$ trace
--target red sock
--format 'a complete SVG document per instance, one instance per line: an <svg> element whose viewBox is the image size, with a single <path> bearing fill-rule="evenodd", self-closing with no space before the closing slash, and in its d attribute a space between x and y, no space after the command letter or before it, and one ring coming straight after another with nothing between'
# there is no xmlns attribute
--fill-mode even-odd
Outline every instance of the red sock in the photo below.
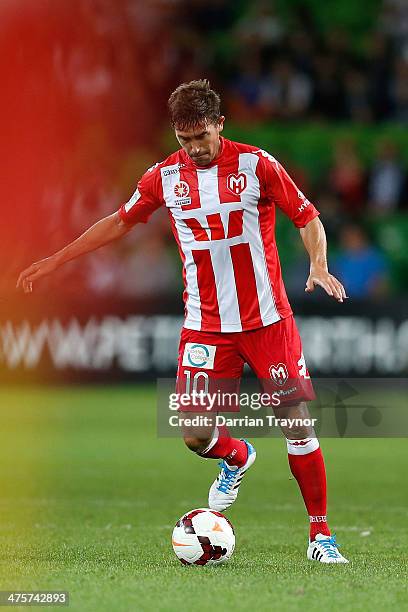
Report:
<svg viewBox="0 0 408 612"><path fill-rule="evenodd" d="M230 437L226 427L222 426L217 428L216 436L211 443L200 455L206 458L224 458L228 465L242 467L248 459L248 449L244 441Z"/></svg>
<svg viewBox="0 0 408 612"><path fill-rule="evenodd" d="M322 453L317 438L308 438L304 440L287 440L289 465L292 473L296 479L302 494L309 517L310 525L310 540L313 540L318 533L325 535L330 535L330 530L326 518L327 505L326 472Z"/></svg>

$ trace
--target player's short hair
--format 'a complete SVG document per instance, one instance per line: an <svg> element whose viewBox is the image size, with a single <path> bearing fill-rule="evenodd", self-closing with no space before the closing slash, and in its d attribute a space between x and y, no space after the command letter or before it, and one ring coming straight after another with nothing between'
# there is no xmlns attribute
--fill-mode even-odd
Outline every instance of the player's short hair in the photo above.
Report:
<svg viewBox="0 0 408 612"><path fill-rule="evenodd" d="M191 128L205 121L210 123L217 124L220 117L220 97L215 91L211 89L209 81L206 78L201 80L194 80L187 83L183 83L176 88L169 97L168 103L171 125L175 128L183 130Z"/></svg>

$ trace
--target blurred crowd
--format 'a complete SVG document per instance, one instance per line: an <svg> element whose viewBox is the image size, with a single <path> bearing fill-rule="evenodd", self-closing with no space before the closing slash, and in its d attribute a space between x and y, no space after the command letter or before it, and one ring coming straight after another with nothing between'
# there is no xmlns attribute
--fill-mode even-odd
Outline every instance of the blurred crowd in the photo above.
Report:
<svg viewBox="0 0 408 612"><path fill-rule="evenodd" d="M3 278L3 283L10 283L19 269L61 247L100 217L110 213L129 197L137 181L146 168L169 152L178 143L168 138L166 103L169 92L182 81L207 77L221 94L229 123L245 125L312 122L329 126L336 121L375 126L379 122L403 126L408 118L408 4L403 0L381 0L380 9L361 7L365 25L354 30L339 22L326 26L319 18L318 3L311 0L290 4L275 0L108 0L26 0L24 7L13 0L2 0L0 61L7 86L0 102L2 115L9 118L3 134L2 155L7 170L2 193L8 204L0 237L6 251L15 251L12 279ZM335 246L336 265L359 296L385 294L391 290L389 256L364 221L407 212L407 157L392 138L378 138L375 149L364 160L353 137L336 140L329 164L316 179L288 159L282 160L297 182L321 210L331 243ZM180 294L181 276L166 217L158 211L149 223L117 245L66 266L48 286L76 294L85 288L97 296L116 295L138 299ZM289 284L297 287L297 262L291 262ZM271 142L271 151L279 156Z"/></svg>
<svg viewBox="0 0 408 612"><path fill-rule="evenodd" d="M408 169L395 142L387 138L377 140L376 149L369 164L364 165L355 140L350 137L336 139L327 173L321 175L316 182L311 181L304 171L297 175L295 166L292 174L303 190L310 194L321 214L328 238L332 273L337 273L346 286L350 297L384 297L392 292L392 280L396 281L400 289L406 286L407 256L396 253L404 244L408 245ZM288 265L287 280L291 294L301 297L303 289L302 277L307 277L307 261L302 250L298 249L295 259ZM396 270L396 278L391 279L394 259L402 261L406 271ZM394 228L390 243L389 226Z"/></svg>
<svg viewBox="0 0 408 612"><path fill-rule="evenodd" d="M367 123L387 120L408 121L408 4L402 0L384 0L379 15L365 3L360 7L369 25L371 17L376 19L371 27L358 34L336 20L337 10L333 9L333 20L326 29L318 21L319 9L310 2L293 3L289 9L283 10L283 3L272 0L258 0L240 3L241 11L233 10L234 3L227 0L193 0L189 5L189 18L191 26L185 45L187 64L183 65L186 76L196 72L198 67L218 80L228 99L229 114L236 121L294 120L299 119L330 120L348 120Z"/></svg>

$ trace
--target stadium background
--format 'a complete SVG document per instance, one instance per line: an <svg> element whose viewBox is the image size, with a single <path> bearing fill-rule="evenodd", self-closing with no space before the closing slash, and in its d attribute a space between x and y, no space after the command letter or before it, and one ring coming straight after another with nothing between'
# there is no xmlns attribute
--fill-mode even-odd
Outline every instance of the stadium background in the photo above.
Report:
<svg viewBox="0 0 408 612"><path fill-rule="evenodd" d="M309 369L316 376L406 376L408 368L408 9L403 0L353 2L214 0L3 0L0 7L0 48L2 137L0 141L2 209L0 239L3 261L0 289L1 498L0 503L0 588L69 587L79 610L111 609L181 609L189 601L196 610L207 609L217 599L219 575L190 575L187 599L184 573L175 567L167 541L172 522L190 506L206 504L203 494L215 471L210 461L200 468L177 440L157 440L155 431L154 378L174 375L178 335L182 320L180 263L163 210L120 242L71 263L35 286L34 294L25 297L14 289L19 271L56 250L128 199L143 171L178 146L167 124L166 103L170 91L182 81L207 77L222 97L227 137L261 146L277 157L320 211L328 234L331 268L343 281L351 298L343 305L334 304L319 291L304 298L307 261L297 232L281 214L278 221L277 238L285 282L302 332ZM331 590L343 606L374 605L372 584L385 609L407 604L399 579L406 542L406 491L400 484L407 470L404 440L332 440L325 445L334 523L357 566L348 573L326 575L319 587L309 581L321 568L308 569L303 561L304 518L302 505L288 474L283 451L260 439L260 465L241 503L230 513L240 536L240 549L223 576L232 582L225 590L234 609L248 609L252 588L260 611L274 604L295 610L318 594L320 603L332 609ZM273 573L272 587L265 586L264 571ZM272 510L275 520L265 528L265 518ZM288 523L297 548L287 541ZM162 478L171 453L172 470Z"/></svg>
<svg viewBox="0 0 408 612"><path fill-rule="evenodd" d="M2 4L2 71L4 88L0 103L4 121L2 143L2 204L1 245L7 260L0 282L1 375L3 380L106 380L111 375L128 380L173 374L182 312L180 263L164 210L155 214L147 226L139 226L124 240L70 264L36 286L30 297L15 294L15 279L23 267L55 251L129 198L143 171L178 146L167 124L166 101L169 93L179 82L206 76L222 95L227 137L261 146L277 157L320 210L328 234L331 270L342 278L350 297L348 304L335 306L319 291L304 298L307 261L296 230L279 214L277 236L287 288L301 328L310 369L316 374L403 376L408 370L408 324L406 320L408 283L408 202L407 198L408 138L408 55L406 7L396 0L363 4L302 2L150 1L143 4L131 0L54 2L27 0L23 6L11 1Z"/></svg>

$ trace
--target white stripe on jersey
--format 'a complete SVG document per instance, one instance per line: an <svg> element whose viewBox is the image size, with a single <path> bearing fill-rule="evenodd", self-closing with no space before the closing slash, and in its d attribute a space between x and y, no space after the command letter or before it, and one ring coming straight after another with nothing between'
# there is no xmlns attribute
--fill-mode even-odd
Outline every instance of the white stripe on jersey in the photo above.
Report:
<svg viewBox="0 0 408 612"><path fill-rule="evenodd" d="M234 271L231 256L230 248L225 246L224 241L214 241L211 245L211 257L215 279L218 304L221 326L221 332L231 331L231 326L233 331L242 331L238 299L235 282Z"/></svg>
<svg viewBox="0 0 408 612"><path fill-rule="evenodd" d="M258 202L260 195L260 190L259 181L256 174L256 169L259 158L252 153L241 153L239 156L239 168L238 172L243 172L249 168L251 169L247 190L241 196L241 200L244 210L243 220L244 224L243 232L245 240L249 242L250 249L254 270L261 318L264 325L270 324L280 320L280 317L276 307L273 292L270 281L259 222L259 212L257 206L253 205L254 200Z"/></svg>
<svg viewBox="0 0 408 612"><path fill-rule="evenodd" d="M200 197L201 209L206 212L209 211L220 211L220 202L218 184L218 164L208 169L197 169L198 185L199 193Z"/></svg>
<svg viewBox="0 0 408 612"><path fill-rule="evenodd" d="M174 187L180 180L180 167L178 163L177 164L166 166L160 169L161 173L162 186L163 190L163 196L166 203L166 206L170 206L170 204L174 199Z"/></svg>
<svg viewBox="0 0 408 612"><path fill-rule="evenodd" d="M179 236L180 244L185 257L184 267L186 272L186 281L187 297L185 306L186 308L186 318L190 323L189 328L192 329L200 330L201 326L201 308L200 297L197 279L197 268L193 258L191 250L185 248L185 238L180 230L180 225L179 216L175 216L170 208L170 213L173 217L177 232ZM180 168L179 163L161 168L161 176L163 192L163 196L167 206L171 207L174 197L174 187L180 180ZM190 229L183 224L185 232L189 233Z"/></svg>

